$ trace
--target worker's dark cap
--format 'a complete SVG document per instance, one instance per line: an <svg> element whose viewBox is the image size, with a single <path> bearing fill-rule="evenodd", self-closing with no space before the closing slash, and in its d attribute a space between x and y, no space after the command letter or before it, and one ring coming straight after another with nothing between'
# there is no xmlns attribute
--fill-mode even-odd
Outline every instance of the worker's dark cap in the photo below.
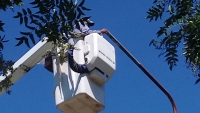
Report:
<svg viewBox="0 0 200 113"><path fill-rule="evenodd" d="M93 26L95 23L92 21L88 19L86 21L88 24L88 26Z"/></svg>
<svg viewBox="0 0 200 113"><path fill-rule="evenodd" d="M85 21L86 21L88 25L89 26L93 26L95 23L88 18L86 17L87 18L82 18L84 22Z"/></svg>

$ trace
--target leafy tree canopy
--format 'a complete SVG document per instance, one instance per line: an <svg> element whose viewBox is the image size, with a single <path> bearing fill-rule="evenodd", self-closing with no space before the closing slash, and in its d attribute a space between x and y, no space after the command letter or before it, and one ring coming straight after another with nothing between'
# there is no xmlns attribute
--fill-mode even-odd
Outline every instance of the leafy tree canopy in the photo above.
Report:
<svg viewBox="0 0 200 113"><path fill-rule="evenodd" d="M0 10L2 10L6 11L6 10L8 7L12 9L13 7L14 9L14 5L19 5L17 6L23 5L23 4L22 0L0 0Z"/></svg>
<svg viewBox="0 0 200 113"><path fill-rule="evenodd" d="M27 29L26 31L22 31L20 32L21 36L14 38L19 42L15 45L18 46L24 43L29 47L30 47L30 43L35 44L37 44L36 43L35 39L38 38L42 39L44 37L48 37L48 41L59 42L62 38L64 32L66 35L70 34L73 24L77 24L78 26L78 20L83 17L87 18L91 18L89 17L85 17L85 15L84 11L88 11L92 9L87 8L84 6L85 0L81 0L79 3L78 0L34 0L30 2L31 7L26 7L28 8L22 7L21 11L17 12L13 18L18 19L20 24L24 25ZM5 60L4 61L2 52L3 48L3 42L7 42L7 40L5 40L5 35L1 36L0 37L0 72L7 78L1 82L0 83L0 91L4 89L8 89L10 85L12 85L10 79L11 78L6 76L6 73L8 69L12 72L12 66L14 62ZM23 4L22 0L0 0L0 10L4 11L9 10L10 7L11 11L15 6L15 5L19 6L23 5ZM0 20L0 31L4 32L3 26L5 24ZM7 92L10 93L10 91Z"/></svg>
<svg viewBox="0 0 200 113"><path fill-rule="evenodd" d="M161 50L161 54L165 57L168 64L170 68L171 71L173 67L177 65L178 59L178 47L182 47L184 51L181 51L185 58L185 62L186 62L188 68L190 68L195 76L199 77L196 82L197 84L200 80L200 1L198 0L154 0L153 4L155 4L148 10L147 14L148 14L146 18L150 20L150 22L154 20L157 21L157 20L162 18L164 13L167 18L164 22L164 23L157 32L157 39L153 39L149 45L153 45L156 49Z"/></svg>

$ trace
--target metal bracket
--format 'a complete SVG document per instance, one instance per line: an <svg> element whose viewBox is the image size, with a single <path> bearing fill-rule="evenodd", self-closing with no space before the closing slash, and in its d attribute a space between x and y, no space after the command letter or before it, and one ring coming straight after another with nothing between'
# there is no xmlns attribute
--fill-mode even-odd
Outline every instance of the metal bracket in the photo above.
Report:
<svg viewBox="0 0 200 113"><path fill-rule="evenodd" d="M20 65L20 68L24 70L25 72L29 72L31 68L25 65Z"/></svg>

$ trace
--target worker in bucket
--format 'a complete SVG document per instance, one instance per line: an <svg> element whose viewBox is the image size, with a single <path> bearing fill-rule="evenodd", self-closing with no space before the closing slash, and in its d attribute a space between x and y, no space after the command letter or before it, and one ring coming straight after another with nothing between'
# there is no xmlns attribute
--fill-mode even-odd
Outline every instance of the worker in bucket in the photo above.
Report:
<svg viewBox="0 0 200 113"><path fill-rule="evenodd" d="M75 45L78 41L79 40L83 40L85 36L90 34L93 33L97 33L101 35L108 32L107 29L97 30L91 30L90 27L94 25L94 22L89 19L90 18L84 17L86 18L83 18L76 22L78 23L73 26L73 31L69 34L72 34L70 40L69 38L68 44L73 45Z"/></svg>
<svg viewBox="0 0 200 113"><path fill-rule="evenodd" d="M73 38L69 39L68 44L73 45L75 45L78 41L79 40L83 40L85 36L90 34L93 33L97 33L101 35L108 32L107 29L97 30L90 30L90 27L94 25L94 22L90 20L87 18L83 18L82 23L80 22L78 23L80 28L79 29L77 25L74 25L73 33L75 34L79 34L76 36L81 36L77 38ZM70 68L74 71L78 73L87 73L90 71L87 68L86 64L77 64L75 60L73 58L73 49L69 49L67 52L68 60ZM85 60L86 61L87 61L86 57Z"/></svg>
<svg viewBox="0 0 200 113"><path fill-rule="evenodd" d="M74 46L78 41L79 40L83 40L85 36L90 34L93 33L97 33L101 35L108 32L107 29L97 30L90 30L90 27L94 25L94 22L90 20L86 17L87 18L83 18L79 20L78 25L79 23L78 27L77 25L72 26L74 27L72 32L70 33L71 35L70 39L68 40L68 44ZM69 64L72 70L79 73L83 73L88 72L87 68L85 64L78 64L74 61L73 56L73 49L69 49L67 53L68 54L68 58ZM50 56L48 57L46 57L45 60L44 66L48 71L53 72L53 66L52 57Z"/></svg>

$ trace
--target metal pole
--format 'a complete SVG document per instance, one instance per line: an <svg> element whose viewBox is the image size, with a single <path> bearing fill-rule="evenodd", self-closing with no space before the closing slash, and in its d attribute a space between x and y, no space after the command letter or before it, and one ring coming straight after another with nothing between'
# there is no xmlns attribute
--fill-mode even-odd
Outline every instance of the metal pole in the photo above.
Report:
<svg viewBox="0 0 200 113"><path fill-rule="evenodd" d="M163 93L167 96L170 101L171 102L174 113L178 113L178 111L176 107L176 105L172 97L164 87L150 74L141 64L141 63L138 62L136 58L134 58L134 57L121 43L108 31L107 35L108 35L111 40L116 44L117 44L117 45L130 59L144 72L152 81L153 82L154 82L159 89L162 90Z"/></svg>

